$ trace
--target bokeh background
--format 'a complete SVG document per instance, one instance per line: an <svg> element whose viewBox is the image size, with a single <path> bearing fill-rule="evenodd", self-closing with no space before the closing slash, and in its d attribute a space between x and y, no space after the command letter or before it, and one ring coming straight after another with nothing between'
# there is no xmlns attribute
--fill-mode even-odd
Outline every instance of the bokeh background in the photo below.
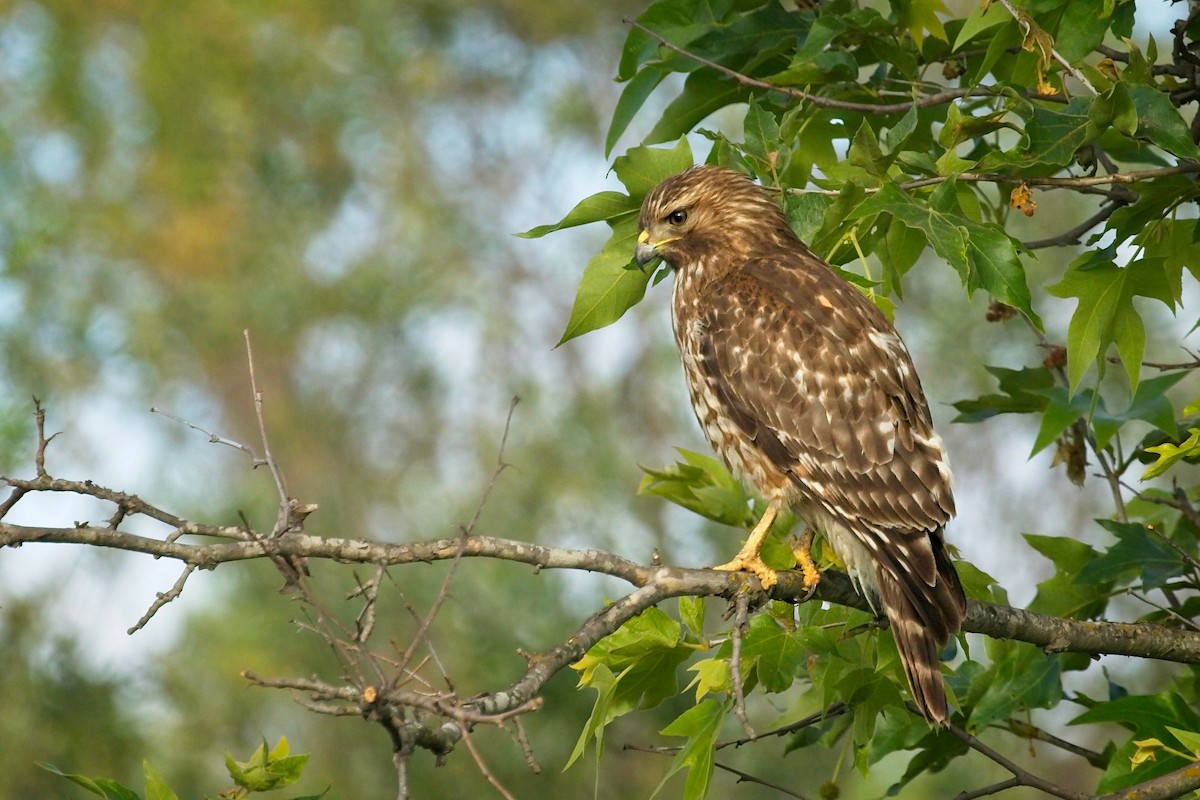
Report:
<svg viewBox="0 0 1200 800"><path fill-rule="evenodd" d="M201 522L270 524L276 504L269 474L149 407L155 406L230 437L254 443L255 431L242 331L250 330L274 450L294 495L319 505L310 533L404 541L451 536L475 511L492 472L511 398L519 394L503 474L478 526L481 532L563 546L604 548L645 561L656 547L666 562L702 566L732 554L735 534L636 493L641 465L669 464L676 446L705 449L690 413L669 330L665 286L615 326L555 349L582 267L606 231L581 229L530 242L510 234L557 219L586 194L612 187L602 139L620 87L612 82L627 16L642 10L641 0L583 4L562 0L424 2L48 0L0 3L0 470L32 474L32 394L48 407L50 473L118 487ZM65 796L76 790L33 766L38 761L139 786L144 757L185 797L224 788L222 759L283 735L312 759L302 788L347 798L394 795L395 776L385 733L360 721L311 716L279 694L248 688L238 674L337 676L327 649L290 622L298 612L269 565L239 565L193 576L183 596L134 637L124 632L177 576L177 567L130 555L33 545L0 555L0 798ZM1088 535L1086 519L1107 513L1099 481L1076 490L1045 453L1027 461L1033 434L1021 419L955 426L949 403L991 388L981 363L1022 366L1044 357L1021 327L984 324L986 297L966 302L952 270L932 261L911 272L897 319L921 372L958 474L961 516L949 536L969 560L1001 579L1019 605L1051 569L1021 542L1020 532ZM547 649L622 586L586 576L540 575L509 565L465 564L431 637L462 691L493 689L523 671L516 649ZM491 769L517 796L648 796L667 767L664 757L623 751L623 743L648 743L681 705L618 723L598 772L591 758L561 773L593 699L574 692L572 675L559 675L527 725L543 774L532 774L514 743L499 732L478 736ZM738 767L809 791L835 771L839 752L788 760L779 741L736 753ZM417 797L460 797L490 790L464 750L439 769L422 753L411 765ZM108 518L112 509L62 497L23 503L9 521L55 525ZM433 567L396 571L394 592L419 610L428 606L444 573ZM1025 240L1060 232L1072 211L1060 205L1016 225ZM639 143L673 91L666 84L616 149ZM849 790L877 796L903 764L898 760L867 779L842 773ZM1030 265L1031 285L1052 282L1071 255L1047 254ZM1169 3L1147 3L1138 31L1166 30L1173 14ZM1034 299L1060 341L1072 305ZM319 578L344 593L348 571L322 565ZM705 123L739 136L736 110ZM1115 659L1110 668L1136 686L1139 668ZM927 791L959 789L953 774L927 780ZM765 788L740 785L738 797L775 797ZM1160 349L1151 334L1147 358L1175 358ZM733 792L733 777L717 777L715 793ZM1152 322L1177 334L1180 321Z"/></svg>

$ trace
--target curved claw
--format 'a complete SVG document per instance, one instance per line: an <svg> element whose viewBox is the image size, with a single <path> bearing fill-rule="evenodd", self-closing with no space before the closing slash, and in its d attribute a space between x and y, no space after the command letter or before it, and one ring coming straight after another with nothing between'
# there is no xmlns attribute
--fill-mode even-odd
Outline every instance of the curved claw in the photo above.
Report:
<svg viewBox="0 0 1200 800"><path fill-rule="evenodd" d="M756 554L748 555L740 552L734 559L727 563L713 567L713 569L724 571L747 572L754 574L760 582L764 590L770 590L778 581L778 572L771 568Z"/></svg>
<svg viewBox="0 0 1200 800"><path fill-rule="evenodd" d="M806 591L802 601L810 600L815 593L821 579L820 572L811 554L811 548L814 538L813 530L809 529L798 539L793 542L793 553L803 577L803 584Z"/></svg>

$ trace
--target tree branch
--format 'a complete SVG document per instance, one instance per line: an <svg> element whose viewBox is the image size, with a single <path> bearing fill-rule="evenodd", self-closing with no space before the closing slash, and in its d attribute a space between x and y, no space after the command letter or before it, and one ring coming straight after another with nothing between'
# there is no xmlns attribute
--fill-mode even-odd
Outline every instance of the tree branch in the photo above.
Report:
<svg viewBox="0 0 1200 800"><path fill-rule="evenodd" d="M461 558L488 558L527 564L542 569L572 569L612 575L638 587L636 591L592 617L560 651L535 658L529 674L511 689L526 700L556 671L584 654L587 648L641 611L665 599L687 595L735 597L739 591L760 590L756 579L743 573L644 565L605 551L548 547L520 541L480 535L402 544L292 534L278 539L253 538L241 541L200 544L166 541L105 528L86 526L67 528L32 527L0 523L0 546L18 546L29 543L82 544L170 558L208 570L224 563L282 556L386 566L453 560L461 551ZM1200 663L1200 633L1169 628L1158 624L1071 620L1048 616L1014 608L971 600L963 630L1000 638L1024 641L1054 652L1083 652L1092 655L1114 654L1184 663ZM844 574L826 571L815 595L818 600L870 611ZM797 602L807 594L799 574L781 572L780 581L769 594L774 599ZM184 529L205 527L183 522Z"/></svg>
<svg viewBox="0 0 1200 800"><path fill-rule="evenodd" d="M631 18L623 17L623 22L653 38L662 46L690 60L709 68L734 80L742 86L780 93L812 104L818 107L853 111L861 113L886 115L906 112L915 107L919 109L935 106L968 96L994 97L998 93L986 87L964 87L947 89L922 97L897 103L883 104L846 101L813 94L792 87L782 86L751 77L678 46ZM1030 93L1030 98L1064 102L1061 98Z"/></svg>

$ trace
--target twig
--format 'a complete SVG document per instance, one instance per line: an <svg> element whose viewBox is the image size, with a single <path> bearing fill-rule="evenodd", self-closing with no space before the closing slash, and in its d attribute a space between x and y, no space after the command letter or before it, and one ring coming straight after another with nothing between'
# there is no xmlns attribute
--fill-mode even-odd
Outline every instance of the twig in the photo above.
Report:
<svg viewBox="0 0 1200 800"><path fill-rule="evenodd" d="M946 729L965 743L971 748L1010 772L1017 781L1016 785L1031 787L1064 800L1091 800L1090 796L1064 788L1029 772L985 744L977 738L951 722L946 722ZM919 713L913 705L909 704L910 709L915 713Z"/></svg>
<svg viewBox="0 0 1200 800"><path fill-rule="evenodd" d="M814 94L790 87L782 86L751 77L678 46L631 18L623 17L623 22L655 39L662 46L697 63L714 70L734 80L742 86L776 92L808 102L818 107L846 110L869 114L892 114L905 112L915 107L919 109L930 107L968 96L995 96L996 93L984 87L967 87L946 89L914 100L890 104L880 104L845 101ZM1061 101L1056 97L1048 96L1039 99Z"/></svg>
<svg viewBox="0 0 1200 800"><path fill-rule="evenodd" d="M741 667L741 656L744 633L748 625L748 612L749 602L747 593L738 593L735 598L735 619L731 639L730 674L734 695L734 711L748 737L754 738L756 735L749 721L746 710L743 677Z"/></svg>
<svg viewBox="0 0 1200 800"><path fill-rule="evenodd" d="M286 531L289 519L288 508L288 497L283 477L278 465L271 452L265 422L263 410L264 405L263 396L258 387L249 329L243 331L256 420L263 450L263 459L271 471L281 503L280 518L273 535L278 536Z"/></svg>
<svg viewBox="0 0 1200 800"><path fill-rule="evenodd" d="M757 784L774 790L784 795L802 800L807 800L805 795L776 783L760 778L720 762L714 762L714 766L732 774L738 777L738 784L744 782Z"/></svg>
<svg viewBox="0 0 1200 800"><path fill-rule="evenodd" d="M848 712L849 708L844 702L839 701L832 704L826 709L809 715L795 722L768 731L743 738L723 741L718 743L715 749L720 750L731 746L735 748L767 738L787 735Z"/></svg>
<svg viewBox="0 0 1200 800"><path fill-rule="evenodd" d="M1113 202L1107 205L1091 217L1078 225L1058 235L1037 240L1033 240L1023 243L1026 249L1033 250L1074 244L1078 244L1082 236L1098 225L1104 222L1119 208L1125 204Z"/></svg>
<svg viewBox="0 0 1200 800"><path fill-rule="evenodd" d="M158 593L155 600L135 625L127 629L127 634L131 635L143 628L161 608L180 596L186 582L195 569L195 565L188 564L170 590L164 593Z"/></svg>
<svg viewBox="0 0 1200 800"><path fill-rule="evenodd" d="M1169 607L1156 603L1148 598L1135 592L1132 587L1127 587L1124 591L1125 594L1146 604L1164 613L1181 624L1193 630L1200 631L1200 626L1193 620L1183 616Z"/></svg>
<svg viewBox="0 0 1200 800"><path fill-rule="evenodd" d="M1019 779L1014 776L1006 780L970 791L964 791L954 796L953 800L974 800L977 798L989 796L1000 793L1009 789L1019 787L1023 785Z"/></svg>
<svg viewBox="0 0 1200 800"><path fill-rule="evenodd" d="M518 717L513 719L516 739L521 749L527 765L534 774L541 774L542 769L534 756L532 748L524 728L521 718Z"/></svg>
<svg viewBox="0 0 1200 800"><path fill-rule="evenodd" d="M499 794L507 800L516 800L499 781L487 766L480 754L473 744L468 726L464 726L462 733L462 740L466 746L476 764L480 772Z"/></svg>
<svg viewBox="0 0 1200 800"><path fill-rule="evenodd" d="M244 444L217 434L178 416L157 407L150 407L150 413L158 414L206 435L210 443L221 444L238 450L250 457L252 466L256 468L267 464L266 460L262 458L251 448Z"/></svg>
<svg viewBox="0 0 1200 800"><path fill-rule="evenodd" d="M400 668L396 671L394 680L398 680L427 635L430 625L448 596L450 583L454 576L463 554L463 549L492 493L500 475L507 466L504 460L504 454L510 430L513 415L519 402L519 397L514 397L511 401L502 436L494 470L470 521L462 530L459 547L443 580L438 593L400 660Z"/></svg>
<svg viewBox="0 0 1200 800"><path fill-rule="evenodd" d="M1190 164L1101 175L1073 177L1044 177L966 172L943 176L934 176L916 179L896 184L897 188L908 190L935 186L950 180L965 182L984 182L1006 184L1024 183L1032 187L1047 189L1063 188L1079 190L1108 185L1125 185L1153 179L1200 172L1200 164ZM839 196L842 190L814 188L788 188L788 194L820 194L832 196ZM867 194L878 192L880 187L866 187L862 190Z"/></svg>
<svg viewBox="0 0 1200 800"><path fill-rule="evenodd" d="M1061 65L1094 96L1099 96L1098 92L1086 77L1066 60L1055 48L1051 47L1051 56ZM998 0L1001 4L1012 16L1019 26L1026 27L1030 24L1028 18L1023 18L1016 8L1011 4L1010 0Z"/></svg>
<svg viewBox="0 0 1200 800"><path fill-rule="evenodd" d="M50 442L58 436L60 432L55 433L47 438L45 434L45 411L36 395L33 399L35 410L35 423L37 442L34 459L35 463L35 473L38 478L49 478L45 467L45 455L46 449Z"/></svg>
<svg viewBox="0 0 1200 800"><path fill-rule="evenodd" d="M1105 755L1065 740L1038 727L1020 720L1010 719L1005 726L996 726L1001 730L1005 730L1017 736L1028 739L1032 739L1049 744L1062 750L1085 759L1093 766L1102 770L1107 767L1108 759Z"/></svg>

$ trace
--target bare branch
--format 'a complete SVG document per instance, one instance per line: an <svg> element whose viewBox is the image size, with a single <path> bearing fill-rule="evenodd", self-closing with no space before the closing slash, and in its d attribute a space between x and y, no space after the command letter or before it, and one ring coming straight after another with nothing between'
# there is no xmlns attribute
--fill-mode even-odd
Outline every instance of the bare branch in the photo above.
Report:
<svg viewBox="0 0 1200 800"><path fill-rule="evenodd" d="M1027 786L1065 800L1091 800L1090 796L1060 786L1027 771L961 728L951 723L947 723L947 729L971 748L1010 772L1016 782L1006 782L987 788L996 790L984 793L989 794L1014 786ZM977 793L966 797L978 797L983 795ZM918 714L914 706L910 706L910 710ZM963 800L964 795L959 795L959 800Z"/></svg>
<svg viewBox="0 0 1200 800"><path fill-rule="evenodd" d="M194 565L188 564L171 589L164 593L158 593L154 602L136 624L127 630L127 634L131 635L144 627L162 607L178 597L181 593L187 580L196 568Z"/></svg>
<svg viewBox="0 0 1200 800"><path fill-rule="evenodd" d="M806 796L786 787L755 776L727 765L720 762L714 762L714 766L737 776L739 783L745 782L758 784L776 791L784 795L802 800L807 800Z"/></svg>
<svg viewBox="0 0 1200 800"><path fill-rule="evenodd" d="M541 569L574 569L607 574L642 588L592 617L592 633L620 619L608 632L646 608L668 598L687 595L732 597L747 586L759 587L755 578L740 573L643 565L605 551L555 548L514 540L476 535L460 538L398 544L294 534L280 539L257 539L204 545L165 541L104 528L89 527L53 528L0 524L0 546L40 543L83 544L171 558L208 570L224 563L281 555L388 566L453 559L462 547L461 558L490 558L528 564ZM1053 652L1126 655L1182 663L1200 663L1200 634L1149 623L1084 621L1052 617L1010 607L970 601L964 630L1028 642ZM825 571L815 599L869 611L869 607L843 574ZM780 581L769 593L773 599L796 602L806 595L801 575L781 572ZM559 646L565 649L537 668L539 678L552 662L556 671L585 653L580 641ZM527 675L532 684L521 683L524 689L543 683ZM587 648L600 639L587 636Z"/></svg>
<svg viewBox="0 0 1200 800"><path fill-rule="evenodd" d="M443 580L438 593L400 660L400 667L396 671L393 680L399 680L413 657L418 647L425 641L429 627L448 595L451 581L455 575L463 554L461 544ZM491 495L499 477L507 465L504 460L504 454L510 430L513 415L520 399L515 396L511 401L502 436L494 470L469 523L463 528L460 542L464 542L471 535L479 518Z"/></svg>
<svg viewBox="0 0 1200 800"><path fill-rule="evenodd" d="M1027 739L1032 739L1046 743L1072 754L1083 758L1098 769L1106 768L1108 761L1104 754L1089 749L1060 738L1034 725L1019 720L1009 719L1006 725L998 728Z"/></svg>
<svg viewBox="0 0 1200 800"><path fill-rule="evenodd" d="M157 407L150 407L150 412L162 416L206 435L210 443L221 444L243 452L250 458L253 467L263 466L267 464L266 460L262 458L251 448L244 444L212 432L198 425Z"/></svg>
<svg viewBox="0 0 1200 800"><path fill-rule="evenodd" d="M731 638L730 675L734 693L734 711L748 738L754 738L756 734L750 723L746 712L744 686L741 665L741 657L744 634L748 626L749 600L747 593L739 593L735 598L735 620Z"/></svg>
<svg viewBox="0 0 1200 800"><path fill-rule="evenodd" d="M256 419L263 449L263 459L268 466L274 479L281 503L281 519L279 524L286 526L288 498L286 487L281 471L270 450L263 411L263 396L258 387L249 330L244 328L243 335L245 342L248 367ZM276 535L284 532L285 528L276 531Z"/></svg>

